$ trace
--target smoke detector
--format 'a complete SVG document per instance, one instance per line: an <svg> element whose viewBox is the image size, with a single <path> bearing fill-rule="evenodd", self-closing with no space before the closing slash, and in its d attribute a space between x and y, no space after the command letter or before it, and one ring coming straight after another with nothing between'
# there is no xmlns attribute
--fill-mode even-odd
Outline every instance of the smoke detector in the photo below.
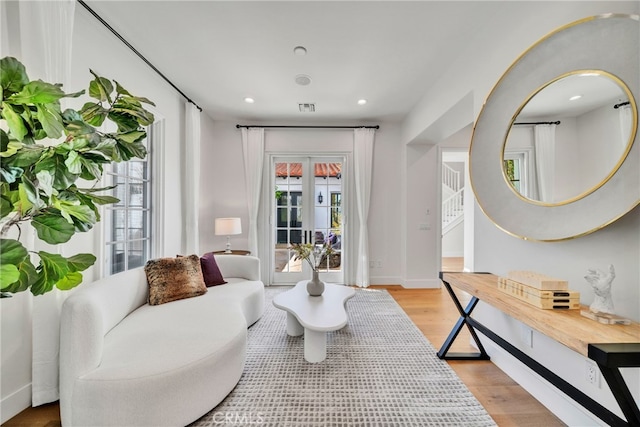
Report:
<svg viewBox="0 0 640 427"><path fill-rule="evenodd" d="M296 75L295 80L295 81L298 85L305 86L309 85L311 82L311 77L307 75L303 74Z"/></svg>

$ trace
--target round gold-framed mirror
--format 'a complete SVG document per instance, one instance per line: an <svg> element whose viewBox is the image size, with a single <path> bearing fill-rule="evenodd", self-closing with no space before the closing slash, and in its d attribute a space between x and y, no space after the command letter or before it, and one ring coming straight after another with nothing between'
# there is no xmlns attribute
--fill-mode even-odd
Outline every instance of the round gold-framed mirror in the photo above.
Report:
<svg viewBox="0 0 640 427"><path fill-rule="evenodd" d="M637 15L608 14L590 17L569 24L551 33L525 51L502 76L487 98L474 127L470 149L470 181L480 208L493 223L508 234L528 240L551 241L564 240L591 233L613 222L638 205L640 201L640 144L636 143L638 136L638 113L636 101L640 96L640 22ZM537 91L572 74L590 70L614 77L628 97L632 112L628 143L617 157L617 161L606 174L593 178L596 182L559 201L547 203L527 197L516 191L505 177L504 168L505 142L520 112ZM604 139L612 140L613 136Z"/></svg>
<svg viewBox="0 0 640 427"><path fill-rule="evenodd" d="M548 82L528 97L517 111L506 137L503 150L503 172L505 180L516 194L533 203L545 205L559 205L573 202L593 192L607 181L615 173L630 151L633 142L632 133L637 126L638 109L629 89L625 83L612 74L602 70L575 70Z"/></svg>

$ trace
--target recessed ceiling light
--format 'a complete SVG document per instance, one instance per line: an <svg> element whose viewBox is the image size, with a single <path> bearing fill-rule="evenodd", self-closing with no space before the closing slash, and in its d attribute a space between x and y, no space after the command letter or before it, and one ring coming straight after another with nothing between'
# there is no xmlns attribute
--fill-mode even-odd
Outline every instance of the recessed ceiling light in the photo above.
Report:
<svg viewBox="0 0 640 427"><path fill-rule="evenodd" d="M571 97L570 96L569 101L579 100L578 99L582 98L582 95L575 95Z"/></svg>
<svg viewBox="0 0 640 427"><path fill-rule="evenodd" d="M311 77L307 75L303 74L296 75L295 82L299 85L305 86L310 84L311 82Z"/></svg>
<svg viewBox="0 0 640 427"><path fill-rule="evenodd" d="M302 56L306 55L307 54L307 50L305 47L301 46L296 46L293 51L295 55Z"/></svg>
<svg viewBox="0 0 640 427"><path fill-rule="evenodd" d="M245 97L244 100L244 102L251 104L255 102L255 100L253 98L249 97Z"/></svg>
<svg viewBox="0 0 640 427"><path fill-rule="evenodd" d="M365 99L359 99L357 102L358 105L365 105L367 102L367 100Z"/></svg>

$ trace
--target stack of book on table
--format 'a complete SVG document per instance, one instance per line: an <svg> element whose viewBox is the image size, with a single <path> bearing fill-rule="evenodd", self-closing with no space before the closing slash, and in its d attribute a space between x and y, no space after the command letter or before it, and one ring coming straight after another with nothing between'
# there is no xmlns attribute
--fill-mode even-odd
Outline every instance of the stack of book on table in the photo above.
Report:
<svg viewBox="0 0 640 427"><path fill-rule="evenodd" d="M568 289L568 281L549 277L539 273L528 271L509 271L506 277L498 277L498 289L503 292L525 302L542 309L580 309L580 293L576 291L572 291Z"/></svg>

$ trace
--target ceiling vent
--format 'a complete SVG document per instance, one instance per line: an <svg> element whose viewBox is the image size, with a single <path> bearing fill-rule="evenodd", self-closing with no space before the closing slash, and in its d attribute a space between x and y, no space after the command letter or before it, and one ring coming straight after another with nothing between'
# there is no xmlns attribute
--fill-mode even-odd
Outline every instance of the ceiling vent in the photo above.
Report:
<svg viewBox="0 0 640 427"><path fill-rule="evenodd" d="M315 112L316 108L316 107L314 103L299 103L299 111L305 113Z"/></svg>

